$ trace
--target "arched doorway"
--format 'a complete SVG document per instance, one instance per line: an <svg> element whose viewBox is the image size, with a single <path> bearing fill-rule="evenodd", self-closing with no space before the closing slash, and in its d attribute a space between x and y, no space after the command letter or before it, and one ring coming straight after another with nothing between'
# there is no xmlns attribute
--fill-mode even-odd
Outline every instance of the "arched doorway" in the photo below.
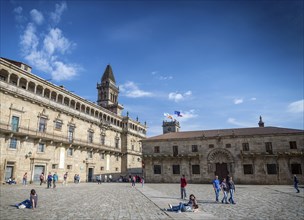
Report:
<svg viewBox="0 0 304 220"><path fill-rule="evenodd" d="M213 173L213 174L218 176L221 181L222 181L222 179L227 177L228 174L232 176L234 172L234 160L232 155L228 150L219 148L213 150L209 153L207 158L208 166L209 170L208 168L209 173Z"/></svg>

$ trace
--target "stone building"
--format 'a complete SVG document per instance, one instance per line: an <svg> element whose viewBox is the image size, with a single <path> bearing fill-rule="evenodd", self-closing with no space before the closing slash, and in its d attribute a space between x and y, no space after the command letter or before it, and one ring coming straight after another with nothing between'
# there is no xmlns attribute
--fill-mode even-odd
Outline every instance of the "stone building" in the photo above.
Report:
<svg viewBox="0 0 304 220"><path fill-rule="evenodd" d="M214 176L218 175L220 179L229 175L233 177L236 183L247 184L291 184L292 180L293 174L297 174L300 182L304 183L304 177L303 173L304 165L304 134L302 130L274 127L265 127L261 117L260 118L259 127L247 128L225 129L196 131L178 132L180 126L178 121L163 122L163 135L156 136L148 138L142 141L143 151L144 174L147 182L179 182L182 174L184 173L189 182L196 183L210 183Z"/></svg>
<svg viewBox="0 0 304 220"><path fill-rule="evenodd" d="M80 97L61 86L56 85L31 73L31 67L23 63L1 57L0 62L0 117L0 183L11 177L16 178L17 182L21 181L24 173L28 172L28 181L38 181L40 173L57 172L61 181L65 172L69 172L69 180L72 181L75 174L79 174L82 181L91 181L95 174L112 174L113 177L142 172L142 153L141 140L146 137L146 125L132 119L128 115L122 116L123 107L118 102L119 89L116 84L113 72L110 65L107 66L100 83L97 84L98 96L97 104Z"/></svg>

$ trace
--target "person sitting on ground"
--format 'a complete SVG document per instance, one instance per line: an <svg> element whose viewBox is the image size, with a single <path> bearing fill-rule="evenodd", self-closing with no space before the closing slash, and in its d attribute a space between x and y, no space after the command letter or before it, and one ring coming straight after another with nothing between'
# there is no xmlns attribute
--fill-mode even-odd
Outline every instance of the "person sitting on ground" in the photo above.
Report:
<svg viewBox="0 0 304 220"><path fill-rule="evenodd" d="M38 208L37 207L38 196L35 190L33 188L30 193L30 200L32 209Z"/></svg>
<svg viewBox="0 0 304 220"><path fill-rule="evenodd" d="M189 197L189 199L188 203L184 203L180 202L180 204L176 206L172 206L170 203L169 206L170 208L165 211L169 211L184 212L194 212L198 211L198 205L196 199L196 198L192 193Z"/></svg>
<svg viewBox="0 0 304 220"><path fill-rule="evenodd" d="M20 209L27 208L31 209L29 208L35 209L37 207L38 195L37 195L35 190L33 188L30 192L30 201L29 199L25 200L22 202L18 204L15 205Z"/></svg>

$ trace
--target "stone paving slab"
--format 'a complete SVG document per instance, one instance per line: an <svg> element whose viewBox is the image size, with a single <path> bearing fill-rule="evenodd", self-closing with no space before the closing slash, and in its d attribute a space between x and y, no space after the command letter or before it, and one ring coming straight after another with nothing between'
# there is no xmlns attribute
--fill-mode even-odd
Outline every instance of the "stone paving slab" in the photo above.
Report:
<svg viewBox="0 0 304 220"><path fill-rule="evenodd" d="M296 193L292 186L260 186L236 185L236 193L235 198L237 205L223 204L214 202L214 192L211 184L190 184L186 187L188 196L192 193L197 196L200 211L195 213L176 213L163 211L164 208L168 208L168 203L176 205L181 201L179 184L146 184L143 189L139 183L133 189L129 183L104 183L100 185L93 183L88 183L74 184L72 183L67 186L58 185L57 189L46 189L46 185L41 186L37 185L24 186L20 185L1 185L0 192L0 220L13 219L125 219L285 219L289 219L293 220L304 219L304 191L302 188L300 193ZM36 210L24 209L17 209L14 205L28 198L31 188L35 188L38 194L38 207Z"/></svg>

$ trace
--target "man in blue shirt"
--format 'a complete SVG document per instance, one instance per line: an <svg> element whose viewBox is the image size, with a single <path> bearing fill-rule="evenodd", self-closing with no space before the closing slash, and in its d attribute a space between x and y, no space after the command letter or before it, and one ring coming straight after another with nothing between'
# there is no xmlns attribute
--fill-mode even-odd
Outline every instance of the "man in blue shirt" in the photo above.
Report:
<svg viewBox="0 0 304 220"><path fill-rule="evenodd" d="M219 197L220 187L220 183L218 179L218 176L215 176L215 178L212 183L213 183L213 187L215 192L216 198L216 202L219 202Z"/></svg>

